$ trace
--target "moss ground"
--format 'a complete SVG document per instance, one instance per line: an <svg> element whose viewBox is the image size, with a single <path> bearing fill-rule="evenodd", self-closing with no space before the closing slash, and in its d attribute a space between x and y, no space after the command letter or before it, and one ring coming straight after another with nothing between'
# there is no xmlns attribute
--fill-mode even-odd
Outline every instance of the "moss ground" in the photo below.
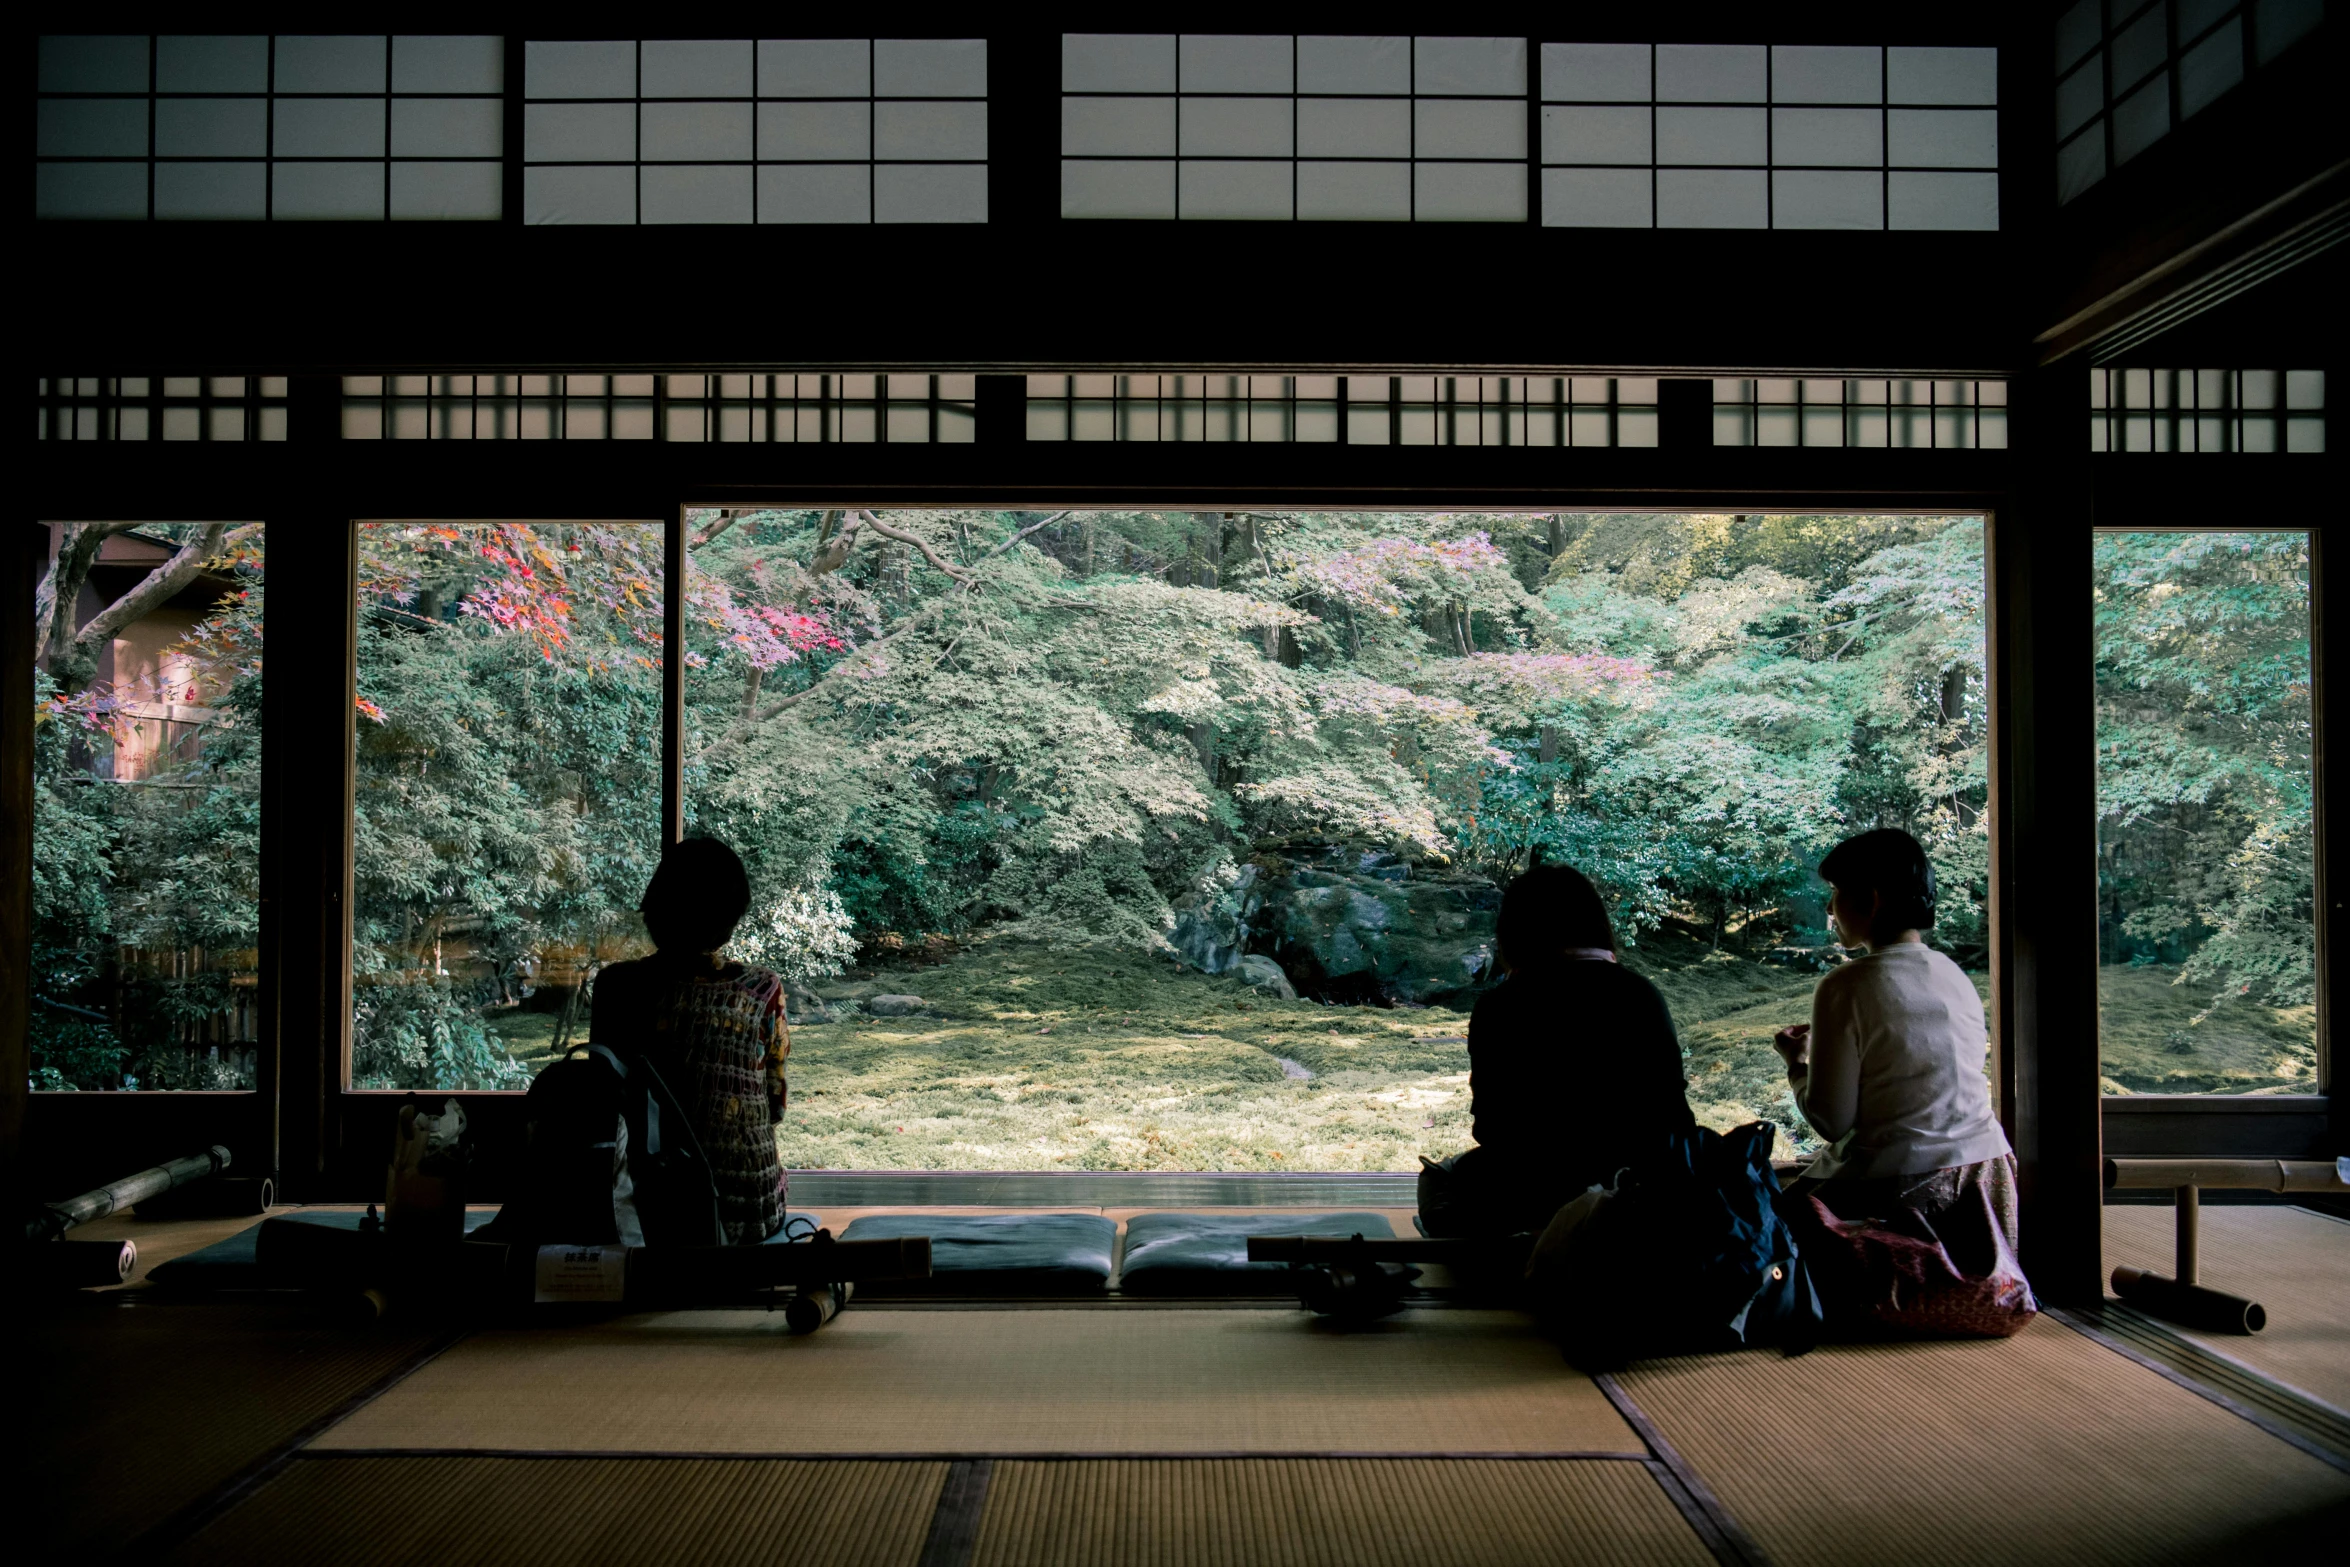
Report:
<svg viewBox="0 0 2350 1567"><path fill-rule="evenodd" d="M863 1017L793 1030L792 1106L780 1134L786 1162L798 1168L915 1168L1413 1171L1419 1153L1441 1156L1468 1146L1467 1014L1440 1008L1401 1011L1276 1001L1137 953L1052 948L987 938L936 967L881 972L870 989L920 993L940 1016L898 1019ZM1691 1056L1692 1100L1706 1123L1725 1127L1761 1117L1788 1123L1770 1032L1805 1015L1812 977L1651 937L1639 961L1667 993Z"/></svg>
<svg viewBox="0 0 2350 1567"><path fill-rule="evenodd" d="M2172 1093L2316 1092L2314 1007L2275 1008L2235 999L2213 1007L2206 989L2176 983L2176 969L2153 965L2104 967L2099 972L2101 1054L2107 1092Z"/></svg>
<svg viewBox="0 0 2350 1567"><path fill-rule="evenodd" d="M1466 1012L1284 1003L1135 952L1056 948L983 937L940 965L873 970L849 991L920 993L938 1016L898 1019L863 1016L793 1029L792 1104L780 1134L784 1159L795 1168L1412 1171L1421 1152L1437 1158L1469 1145ZM1811 1150L1769 1041L1777 1027L1806 1018L1814 974L1755 962L1670 930L1650 933L1627 957L1667 996L1686 1052L1690 1101L1702 1123L1721 1129L1763 1118L1779 1125L1784 1158ZM2228 1003L2196 1021L2208 998L2173 982L2174 969L2110 968L2100 974L2108 1092L2306 1091L2314 1084L2312 1011ZM558 1020L553 1014L501 1014L494 1025L520 1060L543 1063Z"/></svg>

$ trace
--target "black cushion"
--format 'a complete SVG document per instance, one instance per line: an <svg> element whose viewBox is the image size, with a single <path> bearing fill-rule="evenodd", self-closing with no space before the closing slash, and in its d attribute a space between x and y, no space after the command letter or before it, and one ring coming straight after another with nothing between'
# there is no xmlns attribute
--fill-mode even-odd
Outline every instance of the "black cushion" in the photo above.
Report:
<svg viewBox="0 0 2350 1567"><path fill-rule="evenodd" d="M176 1290L223 1291L302 1287L308 1281L283 1269L264 1268L258 1254L262 1224L256 1223L213 1245L156 1267L147 1277L158 1286ZM306 1224L356 1233L364 1216L359 1210L335 1211L306 1210L277 1216L273 1222ZM469 1210L465 1217L465 1231L470 1234L495 1218L494 1210ZM786 1229L805 1235L805 1227L790 1224L789 1220L804 1218L816 1223L818 1216L795 1211L788 1215ZM781 1230L764 1244L784 1244L786 1236Z"/></svg>
<svg viewBox="0 0 2350 1567"><path fill-rule="evenodd" d="M206 1291L301 1287L303 1280L261 1267L258 1251L263 1221L247 1226L222 1241L156 1267L147 1277L158 1287ZM365 1214L360 1211L304 1211L276 1216L275 1222L312 1225L356 1233ZM494 1210L483 1209L465 1214L465 1229L469 1233L496 1217Z"/></svg>
<svg viewBox="0 0 2350 1567"><path fill-rule="evenodd" d="M929 1236L933 1271L928 1290L943 1293L1056 1294L1099 1293L1107 1288L1116 1236L1116 1223L1098 1215L1062 1213L1015 1213L988 1215L875 1214L853 1220L839 1236L843 1242ZM924 1280L888 1288L923 1288Z"/></svg>
<svg viewBox="0 0 2350 1567"><path fill-rule="evenodd" d="M1294 1287L1288 1264L1248 1262L1245 1243L1251 1235L1393 1238L1392 1225L1379 1213L1153 1213L1140 1214L1128 1221L1121 1275L1122 1292L1140 1295L1288 1294Z"/></svg>

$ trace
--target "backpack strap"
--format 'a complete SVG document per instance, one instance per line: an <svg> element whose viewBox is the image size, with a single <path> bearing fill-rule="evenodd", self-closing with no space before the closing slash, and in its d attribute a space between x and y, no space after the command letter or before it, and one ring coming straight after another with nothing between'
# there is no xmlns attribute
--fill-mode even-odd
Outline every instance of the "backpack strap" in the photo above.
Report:
<svg viewBox="0 0 2350 1567"><path fill-rule="evenodd" d="M668 1095L667 1086L650 1064L639 1058L634 1064L643 1068L642 1076L650 1081L643 1103L645 1125L642 1152L649 1160L662 1154L661 1103ZM610 1046L592 1043L585 1047L586 1053L603 1058L625 1085L635 1076L631 1062ZM694 1152L696 1158L706 1164L697 1147Z"/></svg>

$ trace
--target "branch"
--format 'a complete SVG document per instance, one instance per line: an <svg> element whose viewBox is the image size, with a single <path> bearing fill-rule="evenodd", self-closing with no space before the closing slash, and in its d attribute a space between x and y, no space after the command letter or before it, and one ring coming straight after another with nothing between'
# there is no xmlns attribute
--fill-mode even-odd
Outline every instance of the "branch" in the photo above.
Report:
<svg viewBox="0 0 2350 1567"><path fill-rule="evenodd" d="M914 534L897 528L883 521L877 513L869 511L862 514L863 521L884 537L908 544L917 549L933 567L966 587L970 585L973 579L969 571L946 560L930 544Z"/></svg>
<svg viewBox="0 0 2350 1567"><path fill-rule="evenodd" d="M712 542L729 530L738 519L737 513L729 512L721 512L718 521L712 524L691 541L689 548L699 548Z"/></svg>
<svg viewBox="0 0 2350 1567"><path fill-rule="evenodd" d="M249 523L229 531L224 523L209 523L166 561L155 567L137 586L98 614L74 636L76 648L106 641L173 597L197 577L208 563L261 530L262 523Z"/></svg>
<svg viewBox="0 0 2350 1567"><path fill-rule="evenodd" d="M989 551L981 559L985 560L1006 552L1036 532L1071 515L1069 510L1053 513L1021 530Z"/></svg>
<svg viewBox="0 0 2350 1567"><path fill-rule="evenodd" d="M820 577L840 569L847 561L854 547L856 536L866 514L853 512L847 513L838 534L830 533L832 520L844 514L835 512L827 515L824 534L820 536L819 546L806 568L810 578Z"/></svg>
<svg viewBox="0 0 2350 1567"><path fill-rule="evenodd" d="M73 644L72 614L89 571L107 538L139 526L133 521L67 524L61 532L57 556L35 589L35 659L50 668L70 651Z"/></svg>

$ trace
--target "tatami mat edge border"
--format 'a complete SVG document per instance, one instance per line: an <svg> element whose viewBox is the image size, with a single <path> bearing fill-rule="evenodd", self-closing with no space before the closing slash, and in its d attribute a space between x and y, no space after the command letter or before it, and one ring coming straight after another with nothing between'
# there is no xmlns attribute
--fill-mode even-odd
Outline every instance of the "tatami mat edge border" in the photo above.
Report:
<svg viewBox="0 0 2350 1567"><path fill-rule="evenodd" d="M976 1554L985 1506L992 1481L994 1460L981 1458L952 1461L942 1482L931 1523L917 1567L968 1567Z"/></svg>
<svg viewBox="0 0 2350 1567"><path fill-rule="evenodd" d="M2244 1420L2265 1433L2344 1473L2350 1473L2350 1452L2338 1451L2273 1414L2250 1405L2184 1370L2142 1350L2084 1314L2068 1308L2044 1307L2042 1313L2082 1336ZM2330 1412L2330 1406L2316 1405Z"/></svg>
<svg viewBox="0 0 2350 1567"><path fill-rule="evenodd" d="M1651 1472L1718 1561L1726 1567L1771 1567L1770 1557L1737 1522L1719 1498L1670 1443L1613 1374L1596 1372L1591 1379L1649 1449Z"/></svg>
<svg viewBox="0 0 2350 1567"><path fill-rule="evenodd" d="M362 1459L404 1459L607 1460L854 1462L1086 1462L1095 1463L1251 1460L1509 1462L1611 1461L1652 1464L1651 1454L1620 1451L1547 1450L1533 1451L1456 1450L1304 1450L1293 1448L1208 1450L1186 1449L1134 1451L1001 1449L986 1452L886 1450L863 1452L822 1452L747 1450L555 1449L463 1447L357 1447L310 1449L290 1454L288 1458L323 1462Z"/></svg>
<svg viewBox="0 0 2350 1567"><path fill-rule="evenodd" d="M2216 1382L2236 1382L2260 1399L2272 1400L2287 1411L2339 1429L2346 1439L2342 1446L2350 1451L2350 1412L2307 1390L2268 1373L2201 1338L2190 1337L2156 1316L2118 1300L2108 1300L2093 1319L2098 1326L2128 1341L2142 1343L2178 1358L2181 1368L2192 1374L2211 1373Z"/></svg>
<svg viewBox="0 0 2350 1567"><path fill-rule="evenodd" d="M417 1372L468 1336L469 1329L441 1334L370 1385L307 1424L274 1449L141 1534L120 1552L121 1561L150 1560L185 1541L229 1511L300 1456L310 1443Z"/></svg>

